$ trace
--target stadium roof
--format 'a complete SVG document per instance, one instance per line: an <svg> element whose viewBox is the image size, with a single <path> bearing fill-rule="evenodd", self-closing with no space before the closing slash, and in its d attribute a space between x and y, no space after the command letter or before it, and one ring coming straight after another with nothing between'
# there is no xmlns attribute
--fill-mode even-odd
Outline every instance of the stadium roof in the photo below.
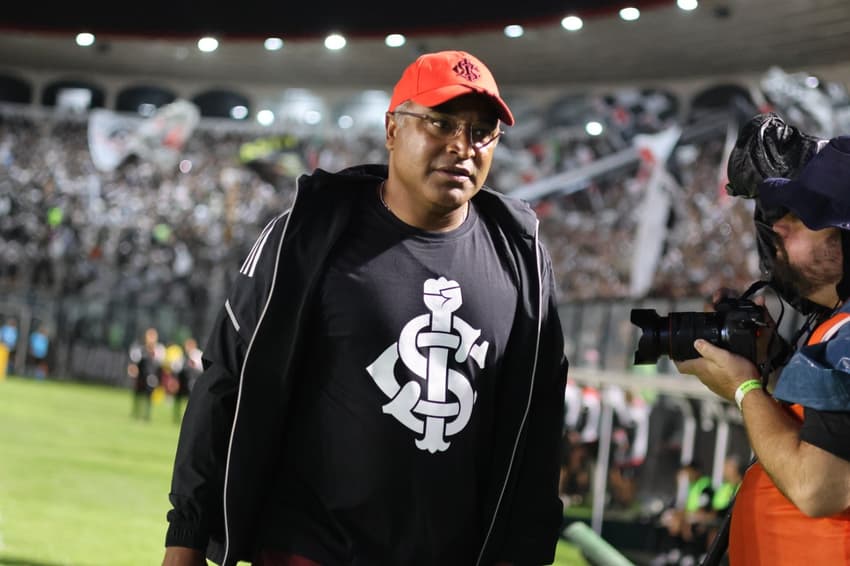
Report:
<svg viewBox="0 0 850 566"><path fill-rule="evenodd" d="M128 76L172 77L183 80L226 80L275 85L294 81L305 86L387 87L395 81L401 69L419 52L455 48L466 49L486 61L502 84L606 83L760 72L775 64L790 71L846 62L850 59L850 2L843 0L700 0L696 10L680 10L675 0L491 0L483 3L434 0L420 5L381 1L260 2L256 0L223 3L182 0L152 0L102 8L91 2L17 2L0 13L0 66L33 70L95 72ZM215 53L200 53L194 44L201 33L217 36L221 44ZM335 31L348 37L348 45L341 51L328 51L322 43L326 34ZM94 32L98 41L90 48L78 48L72 39L78 31ZM561 26L561 19L568 14L581 15L584 28L570 33ZM401 48L385 47L384 36L390 33L405 33L408 42ZM628 4L641 9L640 20L624 21L616 13ZM268 36L282 37L285 46L280 51L266 52L261 41ZM505 25L522 24L526 33L520 38L505 37Z"/></svg>

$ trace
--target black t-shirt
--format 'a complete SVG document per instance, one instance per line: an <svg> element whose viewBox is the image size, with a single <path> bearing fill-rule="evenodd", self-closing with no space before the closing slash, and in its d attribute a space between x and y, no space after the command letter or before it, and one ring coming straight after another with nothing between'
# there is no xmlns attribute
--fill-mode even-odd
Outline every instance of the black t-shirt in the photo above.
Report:
<svg viewBox="0 0 850 566"><path fill-rule="evenodd" d="M332 253L314 305L313 327L299 364L301 376L284 442L282 464L263 539L268 547L299 554L324 564L463 565L474 563L480 546L479 488L489 462L494 390L517 307L515 271L472 205L464 225L449 233L429 233L407 226L380 205L377 198L361 202L357 220Z"/></svg>
<svg viewBox="0 0 850 566"><path fill-rule="evenodd" d="M850 413L844 412L819 411L811 408L804 408L804 421L800 433L800 439L818 447L840 458L850 461Z"/></svg>

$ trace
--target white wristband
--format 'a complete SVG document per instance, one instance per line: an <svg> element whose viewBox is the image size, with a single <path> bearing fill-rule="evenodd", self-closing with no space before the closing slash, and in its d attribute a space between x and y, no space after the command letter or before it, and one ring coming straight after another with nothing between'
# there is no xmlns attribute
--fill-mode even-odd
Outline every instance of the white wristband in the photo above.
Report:
<svg viewBox="0 0 850 566"><path fill-rule="evenodd" d="M742 411L742 402L747 393L756 389L762 389L762 384L760 380L756 379L750 379L740 384L736 390L734 398L739 411Z"/></svg>

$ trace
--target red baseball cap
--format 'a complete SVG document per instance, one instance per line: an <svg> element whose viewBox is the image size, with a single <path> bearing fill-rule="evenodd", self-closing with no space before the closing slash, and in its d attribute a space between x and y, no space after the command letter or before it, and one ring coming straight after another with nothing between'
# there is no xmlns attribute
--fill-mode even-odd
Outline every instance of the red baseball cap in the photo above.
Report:
<svg viewBox="0 0 850 566"><path fill-rule="evenodd" d="M422 55L407 67L394 88L389 108L390 112L394 111L398 105L409 100L428 107L435 107L459 96L473 92L488 96L495 105L500 119L508 125L514 125L514 117L506 104L500 96L497 85L491 72L480 60L468 53L461 51L442 51Z"/></svg>

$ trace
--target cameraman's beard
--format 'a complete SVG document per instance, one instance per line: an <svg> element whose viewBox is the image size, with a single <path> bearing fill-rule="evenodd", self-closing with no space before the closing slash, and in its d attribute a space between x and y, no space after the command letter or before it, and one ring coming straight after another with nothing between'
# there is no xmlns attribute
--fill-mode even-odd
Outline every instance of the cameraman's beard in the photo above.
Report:
<svg viewBox="0 0 850 566"><path fill-rule="evenodd" d="M842 280L843 268L841 238L840 231L834 230L822 246L813 253L810 261L801 266L789 264L786 251L779 241L776 257L772 268L773 276L792 292L801 297L809 299L818 291L828 286L834 287Z"/></svg>

